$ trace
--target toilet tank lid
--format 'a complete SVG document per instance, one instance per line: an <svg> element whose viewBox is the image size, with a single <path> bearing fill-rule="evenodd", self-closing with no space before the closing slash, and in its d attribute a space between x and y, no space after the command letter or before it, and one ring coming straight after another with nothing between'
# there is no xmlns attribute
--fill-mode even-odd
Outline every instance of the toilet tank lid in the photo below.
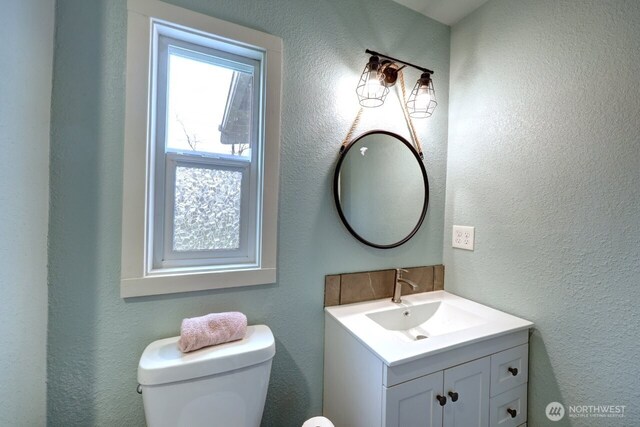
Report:
<svg viewBox="0 0 640 427"><path fill-rule="evenodd" d="M245 337L241 340L209 347L187 353L180 352L177 344L180 337L174 337L160 340L153 342L147 346L141 357L138 368L138 382L142 385L156 385L202 377L255 365L272 359L275 354L275 343L273 335L268 326L264 325L248 325Z"/></svg>

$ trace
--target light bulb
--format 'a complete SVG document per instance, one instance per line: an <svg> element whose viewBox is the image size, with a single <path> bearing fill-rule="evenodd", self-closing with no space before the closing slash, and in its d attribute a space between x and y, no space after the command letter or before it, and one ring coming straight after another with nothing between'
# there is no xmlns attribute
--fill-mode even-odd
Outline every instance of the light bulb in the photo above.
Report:
<svg viewBox="0 0 640 427"><path fill-rule="evenodd" d="M377 56L372 56L366 66L361 76L360 82L356 89L360 105L364 107L377 107L383 104L389 89L384 81L384 76L380 71L380 64Z"/></svg>
<svg viewBox="0 0 640 427"><path fill-rule="evenodd" d="M418 108L426 108L429 104L431 100L431 94L430 94L428 85L424 85L420 87L416 96L415 103Z"/></svg>
<svg viewBox="0 0 640 427"><path fill-rule="evenodd" d="M437 104L435 98L430 78L430 74L425 72L421 76L417 82L406 104L409 114L413 118L423 118L430 117L434 109Z"/></svg>
<svg viewBox="0 0 640 427"><path fill-rule="evenodd" d="M384 86L378 74L378 70L371 70L369 74L366 86L367 95L371 98L379 98L384 90Z"/></svg>

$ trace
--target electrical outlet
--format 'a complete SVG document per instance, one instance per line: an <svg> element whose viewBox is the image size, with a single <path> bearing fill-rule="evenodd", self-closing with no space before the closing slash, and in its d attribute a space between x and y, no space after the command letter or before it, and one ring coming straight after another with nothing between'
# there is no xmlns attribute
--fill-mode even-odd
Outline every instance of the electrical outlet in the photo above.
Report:
<svg viewBox="0 0 640 427"><path fill-rule="evenodd" d="M457 248L468 250L474 250L474 232L475 228L471 226L462 226L454 225L453 228L452 243L452 247Z"/></svg>

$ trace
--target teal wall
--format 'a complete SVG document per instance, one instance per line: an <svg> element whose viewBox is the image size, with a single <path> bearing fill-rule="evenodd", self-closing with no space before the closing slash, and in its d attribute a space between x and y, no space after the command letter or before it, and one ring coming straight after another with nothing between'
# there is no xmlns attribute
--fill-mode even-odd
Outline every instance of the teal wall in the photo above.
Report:
<svg viewBox="0 0 640 427"><path fill-rule="evenodd" d="M22 0L3 2L0 14L0 130L0 248L0 387L0 426L44 426L46 414L46 349L47 327L47 245L49 193L49 146L52 62L53 58L54 0Z"/></svg>
<svg viewBox="0 0 640 427"><path fill-rule="evenodd" d="M178 334L181 319L216 311L239 310L246 313L251 324L265 323L274 330L277 347L263 424L277 427L298 426L307 418L321 413L323 354L323 279L329 273L440 263L442 254L448 99L450 29L387 0L264 1L182 0L174 3L284 38L284 65L278 265L277 284L236 289L124 300L119 297L121 202L125 73L126 3L122 0L57 0L52 116L49 269L48 417L49 425L144 425L142 399L135 393L137 360L146 345L154 340ZM402 248L386 251L365 247L349 235L339 221L331 196L331 181L338 148L358 110L354 87L367 58L364 48L377 49L432 68L440 105L432 119L417 123L424 144L431 188L431 201L427 220L418 234ZM390 101L378 110L366 112L360 130L381 127L408 134L400 111L390 95ZM409 71L408 84L418 77Z"/></svg>
<svg viewBox="0 0 640 427"><path fill-rule="evenodd" d="M640 2L619 0L492 0L452 28L450 116L444 256L448 290L533 321L537 326L531 342L529 402L529 426L550 425L544 414L545 405L554 400L569 405L626 405L625 419L583 418L558 422L553 425L598 426L640 425L640 367L638 363L640 319L640 88ZM476 250L472 252L450 249L451 224L476 225Z"/></svg>

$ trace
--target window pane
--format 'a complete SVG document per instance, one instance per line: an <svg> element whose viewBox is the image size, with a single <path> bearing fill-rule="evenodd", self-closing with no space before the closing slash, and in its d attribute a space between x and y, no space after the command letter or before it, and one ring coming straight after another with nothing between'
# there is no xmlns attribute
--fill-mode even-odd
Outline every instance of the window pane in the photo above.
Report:
<svg viewBox="0 0 640 427"><path fill-rule="evenodd" d="M182 251L215 250L222 249L238 249L240 244L240 220L242 175L241 171L178 166L176 166L173 251Z"/></svg>
<svg viewBox="0 0 640 427"><path fill-rule="evenodd" d="M232 62L204 54L191 52L172 46L169 50L167 107L167 136L166 145L168 150L184 152L195 151L209 153L233 155L250 158L253 77L251 73L235 69Z"/></svg>

